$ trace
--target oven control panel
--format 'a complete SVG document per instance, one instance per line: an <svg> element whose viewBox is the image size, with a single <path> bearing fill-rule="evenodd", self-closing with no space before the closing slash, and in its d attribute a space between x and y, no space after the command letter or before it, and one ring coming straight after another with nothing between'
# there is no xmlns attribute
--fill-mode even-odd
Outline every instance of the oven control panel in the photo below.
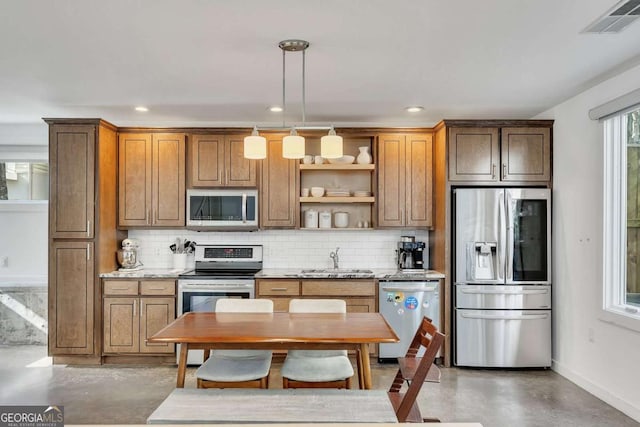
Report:
<svg viewBox="0 0 640 427"><path fill-rule="evenodd" d="M206 247L204 250L204 259L219 258L234 258L251 259L253 256L253 248L249 247Z"/></svg>

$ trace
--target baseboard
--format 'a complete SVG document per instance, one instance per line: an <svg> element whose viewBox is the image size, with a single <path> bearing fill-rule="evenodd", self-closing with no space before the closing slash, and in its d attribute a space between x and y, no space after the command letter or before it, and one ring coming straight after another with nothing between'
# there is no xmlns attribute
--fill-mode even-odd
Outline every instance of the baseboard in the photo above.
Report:
<svg viewBox="0 0 640 427"><path fill-rule="evenodd" d="M617 396L599 386L555 360L552 360L552 369L559 374L608 404L619 410L636 421L640 421L640 408Z"/></svg>

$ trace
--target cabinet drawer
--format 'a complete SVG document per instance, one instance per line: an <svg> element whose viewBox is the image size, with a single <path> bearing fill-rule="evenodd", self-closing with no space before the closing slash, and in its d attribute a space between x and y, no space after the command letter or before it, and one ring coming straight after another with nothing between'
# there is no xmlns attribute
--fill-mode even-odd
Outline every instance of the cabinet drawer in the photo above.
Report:
<svg viewBox="0 0 640 427"><path fill-rule="evenodd" d="M141 281L140 286L140 295L175 295L175 281L171 280L164 280L160 281Z"/></svg>
<svg viewBox="0 0 640 427"><path fill-rule="evenodd" d="M296 296L300 295L299 281L275 280L270 280L266 281L262 281L258 282L258 296L271 295L285 295Z"/></svg>
<svg viewBox="0 0 640 427"><path fill-rule="evenodd" d="M138 281L134 280L104 280L104 295L138 295Z"/></svg>
<svg viewBox="0 0 640 427"><path fill-rule="evenodd" d="M302 282L302 296L341 296L345 295L354 296L375 296L376 289L374 281L363 281L341 280L337 281L327 280L311 280Z"/></svg>

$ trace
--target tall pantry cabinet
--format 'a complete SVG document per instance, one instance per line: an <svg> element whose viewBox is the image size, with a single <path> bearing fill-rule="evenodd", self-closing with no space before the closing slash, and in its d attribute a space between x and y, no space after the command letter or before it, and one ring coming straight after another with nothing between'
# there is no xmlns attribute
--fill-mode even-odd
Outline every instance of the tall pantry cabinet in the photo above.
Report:
<svg viewBox="0 0 640 427"><path fill-rule="evenodd" d="M48 352L55 364L75 363L100 364L101 344L101 306L100 281L97 274L116 270L116 252L119 240L124 237L116 228L117 216L117 147L116 128L108 122L98 119L44 119L49 127L50 196L49 205L49 254L48 307L49 311Z"/></svg>

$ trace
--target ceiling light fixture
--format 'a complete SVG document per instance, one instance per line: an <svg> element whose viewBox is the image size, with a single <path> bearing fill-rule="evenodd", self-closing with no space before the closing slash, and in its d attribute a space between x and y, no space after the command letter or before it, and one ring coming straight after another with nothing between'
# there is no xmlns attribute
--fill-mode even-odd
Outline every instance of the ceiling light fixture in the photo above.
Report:
<svg viewBox="0 0 640 427"><path fill-rule="evenodd" d="M283 110L284 109L280 106L271 106L270 108L269 106L269 111L274 112L282 112Z"/></svg>
<svg viewBox="0 0 640 427"><path fill-rule="evenodd" d="M297 130L324 130L329 129L329 134L321 138L321 156L327 158L339 158L343 155L342 137L338 136L332 126L306 126L306 108L305 77L305 53L309 45L309 41L294 39L280 41L279 46L283 53L282 62L282 105L280 110L269 108L272 112L282 111L283 120L281 129L289 129L291 133L283 138L282 151L282 157L290 159L302 159L305 155L305 138L297 134ZM286 56L286 52L302 52L302 126L286 126ZM245 158L258 159L266 159L266 139L258 135L258 127L255 126L251 136L244 138ZM279 129L272 127L263 129Z"/></svg>
<svg viewBox="0 0 640 427"><path fill-rule="evenodd" d="M424 107L420 106L409 106L411 107L406 107L405 110L410 113L415 113L420 112L424 110Z"/></svg>
<svg viewBox="0 0 640 427"><path fill-rule="evenodd" d="M135 111L142 112L147 112L150 110L146 107L142 106L136 106L135 109Z"/></svg>

